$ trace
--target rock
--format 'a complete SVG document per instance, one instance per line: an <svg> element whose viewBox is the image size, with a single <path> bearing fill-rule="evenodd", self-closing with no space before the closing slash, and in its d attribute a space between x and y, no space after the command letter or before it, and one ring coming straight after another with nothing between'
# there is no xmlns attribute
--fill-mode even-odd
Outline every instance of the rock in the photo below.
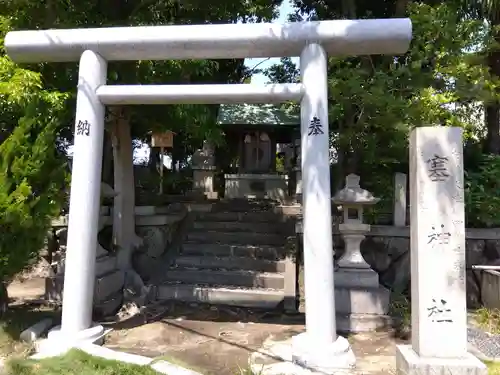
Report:
<svg viewBox="0 0 500 375"><path fill-rule="evenodd" d="M149 257L154 258L160 257L165 251L169 243L169 238L168 227L139 227L138 231L143 240L142 246L139 247L138 250L146 253Z"/></svg>
<svg viewBox="0 0 500 375"><path fill-rule="evenodd" d="M481 274L480 276L481 271L467 270L466 273L466 298L467 308L472 309L479 308L481 305Z"/></svg>
<svg viewBox="0 0 500 375"><path fill-rule="evenodd" d="M391 259L386 245L382 239L375 237L367 237L361 244L361 253L366 262L372 267L372 269L379 273L384 272L390 267L391 263Z"/></svg>
<svg viewBox="0 0 500 375"><path fill-rule="evenodd" d="M380 279L380 283L387 288L396 292L402 294L409 288L410 282L410 274L411 270L410 257L410 252L408 251L397 257L399 258L394 259L390 267L386 271L379 275Z"/></svg>
<svg viewBox="0 0 500 375"><path fill-rule="evenodd" d="M484 256L487 261L490 262L500 258L500 240L486 240L485 243L484 252Z"/></svg>
<svg viewBox="0 0 500 375"><path fill-rule="evenodd" d="M466 264L469 268L473 265L477 265L484 264L485 260L485 253L484 255L485 247L485 241L481 240L466 240Z"/></svg>

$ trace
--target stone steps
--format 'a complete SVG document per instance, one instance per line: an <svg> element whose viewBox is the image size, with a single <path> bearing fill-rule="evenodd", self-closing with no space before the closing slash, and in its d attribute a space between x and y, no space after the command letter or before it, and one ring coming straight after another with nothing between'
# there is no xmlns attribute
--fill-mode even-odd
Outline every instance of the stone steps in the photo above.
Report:
<svg viewBox="0 0 500 375"><path fill-rule="evenodd" d="M274 289L284 289L284 276L280 273L271 273L243 270L220 270L197 268L184 268L178 267L167 270L164 281L179 282L187 284L229 285L239 287Z"/></svg>
<svg viewBox="0 0 500 375"><path fill-rule="evenodd" d="M279 215L273 212L268 211L258 212L245 211L241 212L223 212L199 212L193 213L194 218L196 222L232 222L259 223L276 222L280 222L281 219Z"/></svg>
<svg viewBox="0 0 500 375"><path fill-rule="evenodd" d="M285 293L281 290L272 290L257 288L238 288L222 285L206 285L167 283L157 286L156 297L159 300L175 300L204 303L229 305L242 307L270 309L276 308L283 300Z"/></svg>
<svg viewBox="0 0 500 375"><path fill-rule="evenodd" d="M193 224L194 231L204 231L202 232L211 231L238 232L263 233L276 234L280 234L280 226L275 223L263 222L252 222L230 221L195 221Z"/></svg>
<svg viewBox="0 0 500 375"><path fill-rule="evenodd" d="M285 261L286 221L271 202L251 202L243 201L217 202L208 209L191 210L192 226L180 251L174 262L174 266L167 270L162 283L156 286L156 298L160 300L176 300L269 309L275 308L284 300L285 274L287 262Z"/></svg>
<svg viewBox="0 0 500 375"><path fill-rule="evenodd" d="M176 265L180 267L189 268L217 269L232 270L250 270L262 272L285 272L285 261L274 261L262 259L256 259L247 257L227 256L220 257L203 255L201 256L198 255L190 256L183 255L176 258Z"/></svg>
<svg viewBox="0 0 500 375"><path fill-rule="evenodd" d="M283 258L283 255L285 251L283 247L261 245L257 246L253 245L241 245L219 244L188 243L183 245L182 250L182 255L200 255L226 257L243 257L257 259L275 260Z"/></svg>
<svg viewBox="0 0 500 375"><path fill-rule="evenodd" d="M266 245L283 246L284 242L284 237L280 235L272 233L260 233L238 232L207 231L198 232L196 231L191 231L187 236L187 242L190 243L215 244L230 244L228 245L236 244L245 245L249 244L256 245Z"/></svg>

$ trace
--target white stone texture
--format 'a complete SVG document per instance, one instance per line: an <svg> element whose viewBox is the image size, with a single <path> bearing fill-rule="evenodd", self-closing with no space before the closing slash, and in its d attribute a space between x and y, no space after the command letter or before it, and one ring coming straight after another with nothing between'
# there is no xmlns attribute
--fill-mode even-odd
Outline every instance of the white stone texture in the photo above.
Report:
<svg viewBox="0 0 500 375"><path fill-rule="evenodd" d="M464 185L462 129L452 127L422 127L412 130L410 141L411 234L411 248L412 346L415 352L422 357L451 358L464 358L467 352L467 340L465 266Z"/></svg>
<svg viewBox="0 0 500 375"><path fill-rule="evenodd" d="M403 227L406 225L407 201L407 175L403 173L395 173L394 178L394 192L393 215L393 226Z"/></svg>
<svg viewBox="0 0 500 375"><path fill-rule="evenodd" d="M417 354L410 345L397 345L396 360L397 374L400 375L488 375L487 366L471 354L466 352L461 358L448 358L426 357L422 357Z"/></svg>
<svg viewBox="0 0 500 375"><path fill-rule="evenodd" d="M90 51L85 51L81 56L79 68L79 77L77 95L75 130L68 230L67 253L66 251L64 291L62 315L62 329L66 335L77 335L91 326L91 322L96 252L96 242L100 212L101 178L104 129L104 107L95 95L97 87L106 83L107 63L97 53Z"/></svg>

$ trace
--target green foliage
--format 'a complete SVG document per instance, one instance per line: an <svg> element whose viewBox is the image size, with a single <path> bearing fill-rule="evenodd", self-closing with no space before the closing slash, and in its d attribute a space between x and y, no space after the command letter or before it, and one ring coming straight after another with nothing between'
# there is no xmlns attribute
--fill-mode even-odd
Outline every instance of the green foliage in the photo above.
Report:
<svg viewBox="0 0 500 375"><path fill-rule="evenodd" d="M19 359L8 362L8 372L13 374L24 375L78 375L156 375L159 373L148 366L143 366L95 357L79 350L73 349L63 356L44 359L39 361L26 359Z"/></svg>
<svg viewBox="0 0 500 375"><path fill-rule="evenodd" d="M276 159L275 164L276 162L276 171L282 173L286 172L285 167L285 157L286 156L277 154L275 158Z"/></svg>
<svg viewBox="0 0 500 375"><path fill-rule="evenodd" d="M70 2L63 0L51 0L46 2L11 1L0 3L0 14L12 14L11 22L14 29L101 27L110 26L129 26L183 24L229 23L242 22L246 23L268 21L276 17L276 10L283 0L262 0L246 1L220 0L216 2L196 0L181 1L175 0L140 0L134 1L112 0L79 0ZM108 83L113 84L189 84L218 83L239 83L247 77L248 72L242 59L206 60L167 60L161 61L111 62L108 67ZM184 105L154 106L126 106L123 114L130 119L134 138L149 141L148 133L152 130L171 130L177 133L185 132L187 139L194 143L207 138L217 138L219 132L216 123L218 106L210 105ZM67 64L40 64L31 68L41 73L48 88L74 94L77 80L77 63ZM61 134L71 142L72 138L72 128L68 125ZM187 149L188 153L194 151L191 147Z"/></svg>
<svg viewBox="0 0 500 375"><path fill-rule="evenodd" d="M408 4L406 11L413 24L412 40L409 51L401 56L332 57L329 61L329 98L330 146L337 150L338 160L333 167L334 189L340 188L347 173L355 173L361 176L361 184L382 200L366 215L373 223L384 214L391 212L393 176L395 172L408 172L408 136L412 127L434 125L463 127L466 141L473 138L485 139L479 113L482 107L477 104L498 97L500 82L483 63L483 59L475 51L491 43L487 25L481 17L461 17L460 1L444 2L439 1L379 2L366 2L355 0L342 2L307 0L295 0L296 12L293 19L383 18L405 15L405 10L398 7L398 3ZM497 220L488 215L489 210L479 210L483 203L480 193L481 189L491 185L495 167L490 167L472 174L469 214L476 216L469 221L475 225L490 225ZM274 82L293 82L298 78L296 67L288 60L283 59L281 63L270 68L266 75ZM497 194L491 186L484 197L486 203L487 194ZM491 214L500 210L491 208Z"/></svg>
<svg viewBox="0 0 500 375"><path fill-rule="evenodd" d="M474 170L466 172L465 192L466 202L466 215L468 227L500 227L500 156L496 155L482 155L481 159Z"/></svg>
<svg viewBox="0 0 500 375"><path fill-rule="evenodd" d="M61 114L65 109L67 95L43 90L40 75L24 69L20 69L3 55L0 60L0 127L0 225L2 232L0 239L0 282L9 280L14 274L22 270L37 254L43 245L51 217L57 215L60 206L65 178L64 159L59 155L56 146L57 134L62 125L60 121Z"/></svg>

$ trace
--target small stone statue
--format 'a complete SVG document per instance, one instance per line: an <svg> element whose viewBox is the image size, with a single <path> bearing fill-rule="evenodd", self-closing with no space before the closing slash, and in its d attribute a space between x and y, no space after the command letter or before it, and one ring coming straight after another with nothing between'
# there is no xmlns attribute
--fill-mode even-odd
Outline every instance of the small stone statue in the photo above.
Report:
<svg viewBox="0 0 500 375"><path fill-rule="evenodd" d="M210 167L214 166L215 161L214 158L214 149L209 141L205 140L203 143L203 147L195 152L192 158L193 167L197 168Z"/></svg>

